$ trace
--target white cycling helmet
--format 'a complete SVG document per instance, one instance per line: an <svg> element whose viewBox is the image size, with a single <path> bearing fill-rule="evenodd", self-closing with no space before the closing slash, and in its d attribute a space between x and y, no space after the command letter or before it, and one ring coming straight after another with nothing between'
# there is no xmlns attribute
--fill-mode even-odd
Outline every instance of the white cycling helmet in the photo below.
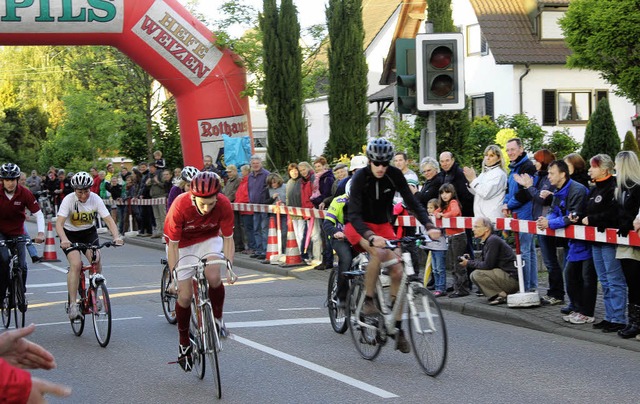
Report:
<svg viewBox="0 0 640 404"><path fill-rule="evenodd" d="M19 167L15 164L11 163L4 163L0 168L0 178L3 179L17 179L20 177L21 171Z"/></svg>
<svg viewBox="0 0 640 404"><path fill-rule="evenodd" d="M94 184L93 179L89 173L82 171L75 174L71 179L71 186L75 189L85 189L89 188Z"/></svg>
<svg viewBox="0 0 640 404"><path fill-rule="evenodd" d="M194 176L200 172L198 169L192 166L187 166L183 168L181 172L181 179L185 181L190 183Z"/></svg>
<svg viewBox="0 0 640 404"><path fill-rule="evenodd" d="M345 194L348 196L346 197L350 197L350 192L352 179L349 179L346 184L345 187Z"/></svg>

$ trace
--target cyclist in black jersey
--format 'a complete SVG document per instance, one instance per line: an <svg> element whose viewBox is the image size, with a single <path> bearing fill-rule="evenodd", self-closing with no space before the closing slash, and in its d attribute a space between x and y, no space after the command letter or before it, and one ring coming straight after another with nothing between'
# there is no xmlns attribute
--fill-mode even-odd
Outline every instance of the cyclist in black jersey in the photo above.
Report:
<svg viewBox="0 0 640 404"><path fill-rule="evenodd" d="M407 206L427 229L429 237L436 239L440 237L440 231L432 224L424 207L415 199L401 170L389 165L395 153L390 142L382 138L376 138L369 141L367 148L368 166L360 170L352 177L351 184L349 208L349 222L345 227L345 234L350 243L369 253L369 261L365 276L365 290L366 296L362 311L363 315L375 315L381 313L372 300L381 262L387 261L400 252L384 249L387 240L396 238L391 222L392 218L393 199L396 191L402 196ZM392 298L396 296L402 276L402 264L393 265L390 275L392 281L390 290ZM395 347L403 352L409 352L409 345L400 328L401 322L399 317L395 326L399 329Z"/></svg>

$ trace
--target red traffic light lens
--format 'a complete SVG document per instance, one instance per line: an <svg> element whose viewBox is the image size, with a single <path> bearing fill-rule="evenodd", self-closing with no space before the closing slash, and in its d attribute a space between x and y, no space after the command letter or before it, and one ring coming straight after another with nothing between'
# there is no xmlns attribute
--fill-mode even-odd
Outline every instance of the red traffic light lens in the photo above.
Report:
<svg viewBox="0 0 640 404"><path fill-rule="evenodd" d="M432 93L439 97L445 97L452 93L454 84L453 80L451 76L445 74L441 74L434 78L431 84L430 89Z"/></svg>
<svg viewBox="0 0 640 404"><path fill-rule="evenodd" d="M448 67L451 63L453 59L453 51L451 48L444 46L439 46L435 49L434 49L430 56L429 63L434 67L438 69L444 69Z"/></svg>

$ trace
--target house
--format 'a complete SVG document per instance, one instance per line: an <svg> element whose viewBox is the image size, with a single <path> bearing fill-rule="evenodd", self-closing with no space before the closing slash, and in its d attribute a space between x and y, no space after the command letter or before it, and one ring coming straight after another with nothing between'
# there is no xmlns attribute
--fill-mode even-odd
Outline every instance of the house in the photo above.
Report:
<svg viewBox="0 0 640 404"><path fill-rule="evenodd" d="M634 130L630 117L636 113L636 107L626 99L613 94L611 85L602 80L596 71L567 69L565 63L570 51L564 41L558 21L567 10L570 0L452 0L452 14L454 22L465 37L465 92L472 102L471 117L487 115L493 117L523 113L534 118L548 132L568 128L574 139L583 140L587 122L594 111L598 100L604 97L608 97L621 140L626 130ZM395 80L395 40L399 38L413 38L419 32L424 32L426 1L410 0L363 0L363 20L366 34L364 50L369 69L369 87L368 92L372 117L368 133L375 136L390 126L389 114L393 111L393 87ZM308 122L309 141L312 155L320 155L329 136L329 114L326 96L305 102L305 111Z"/></svg>

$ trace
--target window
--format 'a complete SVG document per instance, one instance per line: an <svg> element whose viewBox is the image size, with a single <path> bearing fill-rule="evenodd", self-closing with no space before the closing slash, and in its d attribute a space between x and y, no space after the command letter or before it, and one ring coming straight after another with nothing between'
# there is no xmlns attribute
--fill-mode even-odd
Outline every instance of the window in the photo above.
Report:
<svg viewBox="0 0 640 404"><path fill-rule="evenodd" d="M574 91L564 90L543 90L543 126L555 126L559 124L586 124L594 110L598 101L608 97L608 90L597 90L593 91L587 90Z"/></svg>
<svg viewBox="0 0 640 404"><path fill-rule="evenodd" d="M486 93L485 94L473 96L471 98L472 109L471 107L471 118L474 119L477 117L488 116L492 119L494 119L494 110L493 106L494 102L493 100L494 92Z"/></svg>
<svg viewBox="0 0 640 404"><path fill-rule="evenodd" d="M483 56L488 54L488 45L486 39L482 34L479 24L467 26L467 55L479 55Z"/></svg>
<svg viewBox="0 0 640 404"><path fill-rule="evenodd" d="M540 28L539 32L541 40L560 40L564 38L562 30L558 22L563 16L564 18L565 11L558 11L544 10L540 15L539 20Z"/></svg>

